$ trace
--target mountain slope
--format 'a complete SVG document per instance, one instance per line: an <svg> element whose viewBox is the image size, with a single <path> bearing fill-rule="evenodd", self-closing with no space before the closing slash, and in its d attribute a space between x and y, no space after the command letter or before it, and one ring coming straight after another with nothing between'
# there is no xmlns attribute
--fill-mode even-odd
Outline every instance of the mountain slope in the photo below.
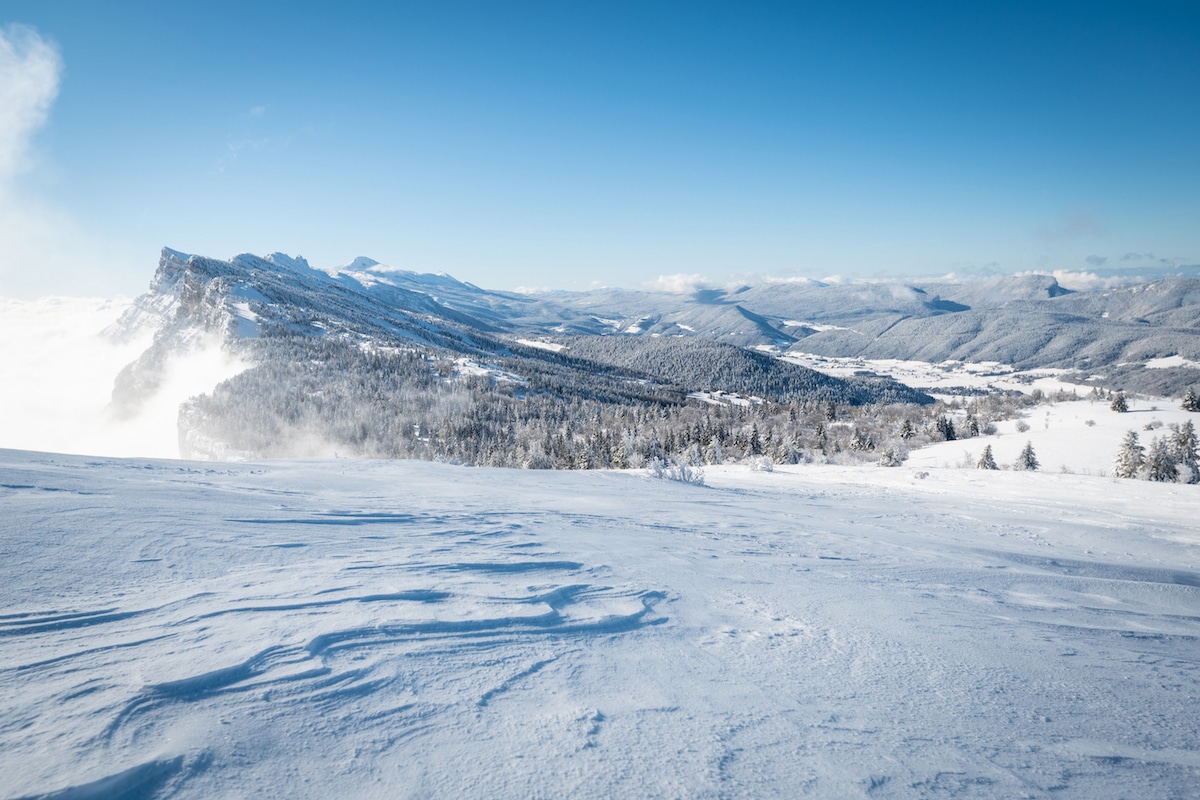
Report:
<svg viewBox="0 0 1200 800"><path fill-rule="evenodd" d="M118 339L152 327L154 344L118 375L113 393L114 409L129 416L165 379L174 355L215 342L237 353L253 366L180 409L180 441L183 454L198 457L288 456L345 452L358 455L437 458L511 466L601 466L676 456L686 449L739 440L741 415L730 400L701 414L691 393L712 389L794 405L788 411L753 408L765 431L776 426L765 414L783 415L793 421L827 400L850 406L880 402L931 403L930 397L885 380L839 379L743 349L689 337L660 342L636 337L604 337L604 347L551 347L520 337L520 331L562 331L571 311L527 297L488 292L445 276L398 272L365 258L330 272L315 271L305 261L278 254L262 258L246 254L224 261L164 250L151 288L109 332ZM743 309L734 309L743 323L762 328L766 323ZM712 382L715 351L724 367L718 385ZM647 358L670 349L670 360ZM648 418L648 407L663 409Z"/></svg>

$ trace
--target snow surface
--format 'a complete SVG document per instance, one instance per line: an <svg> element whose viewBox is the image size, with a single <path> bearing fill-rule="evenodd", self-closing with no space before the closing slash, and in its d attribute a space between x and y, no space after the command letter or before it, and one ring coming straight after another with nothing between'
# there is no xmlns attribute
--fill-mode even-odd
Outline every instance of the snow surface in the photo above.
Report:
<svg viewBox="0 0 1200 800"><path fill-rule="evenodd" d="M1170 436L1169 424L1200 423L1197 414L1182 411L1175 400L1129 399L1129 412L1119 413L1112 410L1108 401L1080 400L1039 405L1027 410L1019 420L996 422L997 434L936 443L911 451L908 463L911 467L975 468L985 446L991 445L995 459L1002 468L1012 467L1026 443L1032 444L1043 471L1070 472L1104 477L1111 474L1115 458L1127 431L1132 430L1138 434L1140 444L1145 448L1156 437ZM1029 428L1025 432L1017 429L1021 421Z"/></svg>
<svg viewBox="0 0 1200 800"><path fill-rule="evenodd" d="M1051 368L1016 370L1013 366L992 362L932 362L889 359L869 359L853 357L829 357L792 351L780 356L783 360L813 369L829 375L844 377L865 371L889 376L906 385L925 390L932 395L948 399L958 396L954 391L962 388L988 390L1012 390L1028 393L1037 388L1049 394L1060 391L1082 393L1085 388L1061 379L1069 370Z"/></svg>
<svg viewBox="0 0 1200 800"><path fill-rule="evenodd" d="M870 467L709 468L705 487L650 479L633 473L503 471L414 462L288 461L221 466L175 461L121 460L0 450L0 777L2 797L797 797L1189 797L1200 783L1200 493L1196 487L1065 474Z"/></svg>
<svg viewBox="0 0 1200 800"><path fill-rule="evenodd" d="M1182 367L1193 368L1200 368L1200 363L1195 362L1178 355L1156 358L1147 361L1145 365L1146 369L1162 369Z"/></svg>
<svg viewBox="0 0 1200 800"><path fill-rule="evenodd" d="M560 352L568 348L565 344L522 338L517 338L517 342L526 346L553 352Z"/></svg>

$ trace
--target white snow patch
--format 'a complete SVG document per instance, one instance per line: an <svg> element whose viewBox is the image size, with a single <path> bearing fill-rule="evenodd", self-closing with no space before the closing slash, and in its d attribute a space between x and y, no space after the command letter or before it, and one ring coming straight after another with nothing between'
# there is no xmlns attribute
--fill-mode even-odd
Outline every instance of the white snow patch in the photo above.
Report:
<svg viewBox="0 0 1200 800"><path fill-rule="evenodd" d="M248 302L234 302L232 306L236 315L237 320L237 335L241 338L256 338L259 333L259 318L257 314L251 310Z"/></svg>
<svg viewBox="0 0 1200 800"><path fill-rule="evenodd" d="M521 344L538 349L554 352L560 352L568 347L560 343L526 339L517 339L516 341Z"/></svg>
<svg viewBox="0 0 1200 800"><path fill-rule="evenodd" d="M1014 390L1028 393L1035 389L1050 393L1079 391L1081 387L1077 384L1064 380L1062 376L1073 374L1068 370L1051 368L1017 371L1011 366L995 362L968 363L955 361L935 363L919 361L829 357L791 351L779 356L784 360L831 375L843 377L866 371L889 376L906 385L927 390L937 396L937 389L948 389L961 387L1000 390Z"/></svg>
<svg viewBox="0 0 1200 800"><path fill-rule="evenodd" d="M1200 369L1200 363L1185 358L1179 355L1151 359L1145 364L1145 368L1150 369L1162 369L1179 367L1183 367L1195 369Z"/></svg>
<svg viewBox="0 0 1200 800"><path fill-rule="evenodd" d="M856 333L859 333L851 328L829 324L816 323L812 322L796 320L784 320L782 324L788 327L802 327L811 329L820 332L835 330L849 330Z"/></svg>

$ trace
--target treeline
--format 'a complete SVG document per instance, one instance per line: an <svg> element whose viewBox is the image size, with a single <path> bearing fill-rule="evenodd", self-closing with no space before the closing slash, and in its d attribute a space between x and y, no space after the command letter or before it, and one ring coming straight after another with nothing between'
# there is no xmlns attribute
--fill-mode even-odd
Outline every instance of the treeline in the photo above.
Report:
<svg viewBox="0 0 1200 800"><path fill-rule="evenodd" d="M1114 465L1114 475L1119 478L1131 478L1159 482L1200 483L1200 458L1198 454L1198 440L1194 425L1190 420L1181 425L1171 423L1166 435L1153 437L1148 447L1142 447L1136 431L1128 431L1117 454Z"/></svg>
<svg viewBox="0 0 1200 800"><path fill-rule="evenodd" d="M849 460L903 459L907 449L939 437L935 421L948 410L930 403L842 403L835 394L781 386L774 399L712 403L689 398L685 387L644 378L645 371L549 352L535 358L516 348L485 361L486 372L462 356L419 346L380 348L346 339L278 336L255 344L257 365L185 404L180 413L180 446L185 457L281 457L333 455L441 460L472 465L569 469L638 467L669 461L699 465L754 458L779 463Z"/></svg>

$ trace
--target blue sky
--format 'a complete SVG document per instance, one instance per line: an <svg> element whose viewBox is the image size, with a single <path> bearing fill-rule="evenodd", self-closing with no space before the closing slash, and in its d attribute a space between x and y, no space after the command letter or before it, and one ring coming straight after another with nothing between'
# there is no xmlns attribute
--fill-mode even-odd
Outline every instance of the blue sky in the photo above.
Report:
<svg viewBox="0 0 1200 800"><path fill-rule="evenodd" d="M223 258L241 252L302 254L317 267L348 263L359 254L418 271L444 271L488 288L637 286L664 274L700 274L718 282L749 276L888 276L1157 267L1200 264L1200 5L1193 3L709 3L341 3L113 3L7 0L1 10L0 80L12 83L44 45L57 72L42 113L4 122L20 104L0 106L0 199L0 295L139 293L149 281L161 245Z"/></svg>

